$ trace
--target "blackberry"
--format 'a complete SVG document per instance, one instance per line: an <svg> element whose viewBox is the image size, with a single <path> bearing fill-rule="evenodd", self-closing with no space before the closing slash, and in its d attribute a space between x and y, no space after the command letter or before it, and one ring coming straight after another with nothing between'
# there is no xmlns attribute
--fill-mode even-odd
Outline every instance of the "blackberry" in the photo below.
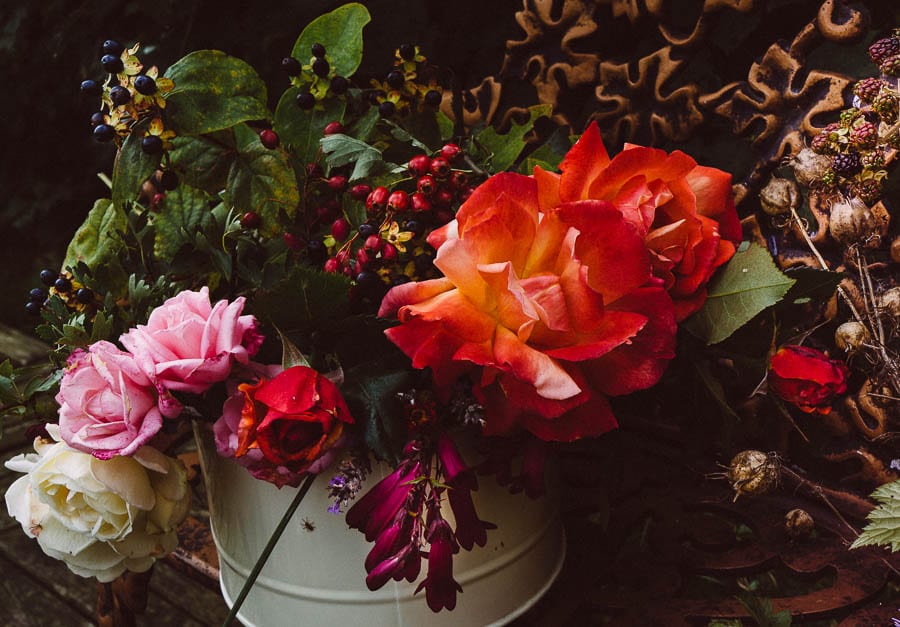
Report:
<svg viewBox="0 0 900 627"><path fill-rule="evenodd" d="M845 177L850 177L859 172L862 168L861 160L859 154L855 152L837 154L833 157L832 164L832 168L836 174Z"/></svg>
<svg viewBox="0 0 900 627"><path fill-rule="evenodd" d="M854 184L852 188L854 194L860 198L864 202L868 205L874 204L881 196L882 191L880 183L873 179L862 181Z"/></svg>
<svg viewBox="0 0 900 627"><path fill-rule="evenodd" d="M872 103L874 99L878 96L883 87L887 85L885 81L876 77L868 77L857 82L853 89L853 93L865 103Z"/></svg>
<svg viewBox="0 0 900 627"><path fill-rule="evenodd" d="M874 63L879 64L885 59L895 55L900 54L900 39L892 36L878 40L871 45L868 50L869 55Z"/></svg>
<svg viewBox="0 0 900 627"><path fill-rule="evenodd" d="M851 130L850 135L850 142L858 148L863 149L872 148L877 144L878 138L877 126L867 121L857 122Z"/></svg>
<svg viewBox="0 0 900 627"><path fill-rule="evenodd" d="M859 109L851 107L842 111L840 114L840 126L847 128L849 128L853 123L861 114Z"/></svg>
<svg viewBox="0 0 900 627"><path fill-rule="evenodd" d="M900 54L896 54L883 60L879 65L879 70L883 75L892 76L900 76Z"/></svg>
<svg viewBox="0 0 900 627"><path fill-rule="evenodd" d="M865 152L861 156L861 162L864 167L879 169L885 167L885 153L881 150L876 149Z"/></svg>

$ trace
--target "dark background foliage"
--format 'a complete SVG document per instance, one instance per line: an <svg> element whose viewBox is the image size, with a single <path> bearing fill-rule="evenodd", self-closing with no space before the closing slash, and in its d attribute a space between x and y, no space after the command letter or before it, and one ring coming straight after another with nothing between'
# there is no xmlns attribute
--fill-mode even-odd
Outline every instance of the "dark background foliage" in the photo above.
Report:
<svg viewBox="0 0 900 627"><path fill-rule="evenodd" d="M88 119L98 103L78 92L81 80L106 78L99 64L102 41L113 38L128 46L140 41L144 65L158 65L161 71L190 51L208 48L223 50L250 63L268 84L271 109L288 82L279 69L280 59L288 55L302 28L313 18L343 3L332 0L301 0L261 4L235 1L191 0L146 2L138 0L50 0L18 2L0 1L0 65L4 94L0 101L2 127L0 156L0 231L4 245L0 248L3 288L0 292L0 321L28 330L33 322L23 308L28 289L39 285L38 274L42 267L59 268L68 242L96 199L110 194L96 173L111 173L115 148L92 141ZM431 62L450 71L448 75L462 87L472 87L483 76L500 70L506 40L518 33L514 18L521 0L474 2L380 0L365 3L374 20L365 30L365 58L358 77L382 77L390 67L394 48L404 42L418 43ZM479 20L471 19L477 3Z"/></svg>

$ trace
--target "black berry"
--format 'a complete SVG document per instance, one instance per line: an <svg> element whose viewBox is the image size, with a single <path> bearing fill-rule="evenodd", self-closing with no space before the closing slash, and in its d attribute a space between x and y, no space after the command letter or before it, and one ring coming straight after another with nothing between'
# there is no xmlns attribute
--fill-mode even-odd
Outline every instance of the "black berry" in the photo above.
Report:
<svg viewBox="0 0 900 627"><path fill-rule="evenodd" d="M30 301L25 304L25 308L28 313L34 315L39 315L42 307L42 305L40 302Z"/></svg>
<svg viewBox="0 0 900 627"><path fill-rule="evenodd" d="M103 41L102 48L103 52L108 55L120 56L124 49L122 45L118 42L112 39Z"/></svg>
<svg viewBox="0 0 900 627"><path fill-rule="evenodd" d="M386 82L391 88L396 89L400 89L405 82L405 78L403 73L397 70L389 72L386 78Z"/></svg>
<svg viewBox="0 0 900 627"><path fill-rule="evenodd" d="M161 153L163 149L163 142L158 136L152 135L147 135L142 139L141 148L144 153L153 155Z"/></svg>
<svg viewBox="0 0 900 627"><path fill-rule="evenodd" d="M326 50L324 46L320 43L314 43L311 47L311 52L314 57L318 58L322 58L326 55Z"/></svg>
<svg viewBox="0 0 900 627"><path fill-rule="evenodd" d="M100 96L102 92L102 88L100 84L96 81L88 79L83 81L80 86L81 92L89 96Z"/></svg>
<svg viewBox="0 0 900 627"><path fill-rule="evenodd" d="M54 282L53 286L58 292L62 292L64 293L70 291L72 288L72 283L68 278L64 277L58 277Z"/></svg>
<svg viewBox="0 0 900 627"><path fill-rule="evenodd" d="M405 223L403 227L404 231L412 232L415 239L421 237L424 232L424 226L425 225L413 220L410 220Z"/></svg>
<svg viewBox="0 0 900 627"><path fill-rule="evenodd" d="M364 223L359 226L358 231L361 237L367 238L378 233L378 227L370 223Z"/></svg>
<svg viewBox="0 0 900 627"><path fill-rule="evenodd" d="M435 90L429 90L424 97L424 102L427 106L437 108L440 104L442 99L442 95L439 91Z"/></svg>
<svg viewBox="0 0 900 627"><path fill-rule="evenodd" d="M54 285L54 283L59 276L59 273L53 270L49 269L43 269L40 273L40 279L42 283L49 287Z"/></svg>
<svg viewBox="0 0 900 627"><path fill-rule="evenodd" d="M47 295L46 289L42 288L33 288L29 293L29 300L36 302L41 303L46 299Z"/></svg>
<svg viewBox="0 0 900 627"><path fill-rule="evenodd" d="M383 101L379 106L379 114L383 117L388 118L392 116L396 113L396 107L393 102L389 101Z"/></svg>
<svg viewBox="0 0 900 627"><path fill-rule="evenodd" d="M415 56L415 46L408 43L399 45L398 51L402 59L409 61L413 60Z"/></svg>
<svg viewBox="0 0 900 627"><path fill-rule="evenodd" d="M284 57L281 62L281 68L287 75L291 76L295 76L300 74L302 70L302 66L298 60L292 57Z"/></svg>
<svg viewBox="0 0 900 627"><path fill-rule="evenodd" d="M309 92L302 92L297 95L296 100L297 104L301 109L308 110L313 108L315 104L315 97Z"/></svg>
<svg viewBox="0 0 900 627"><path fill-rule="evenodd" d="M111 126L107 124L98 124L93 131L93 135L96 140L100 142L107 142L113 139L115 135L115 129Z"/></svg>
<svg viewBox="0 0 900 627"><path fill-rule="evenodd" d="M847 177L858 173L862 168L860 156L857 152L836 154L833 158L832 163L832 169L839 175Z"/></svg>
<svg viewBox="0 0 900 627"><path fill-rule="evenodd" d="M124 68L124 65L120 57L108 54L101 57L101 64L106 72L113 74L122 72Z"/></svg>
<svg viewBox="0 0 900 627"><path fill-rule="evenodd" d="M165 170L159 178L159 185L163 190L170 191L176 189L179 183L179 178L175 172L170 170Z"/></svg>
<svg viewBox="0 0 900 627"><path fill-rule="evenodd" d="M368 288L374 287L380 280L378 276L375 272L364 270L359 273L356 277L356 281L361 287Z"/></svg>
<svg viewBox="0 0 900 627"><path fill-rule="evenodd" d="M96 112L90 116L90 123L93 128L101 124L105 123L105 115L101 112Z"/></svg>
<svg viewBox="0 0 900 627"><path fill-rule="evenodd" d="M307 252L311 261L315 263L324 263L327 253L327 249L322 240L316 239L311 239L307 245Z"/></svg>
<svg viewBox="0 0 900 627"><path fill-rule="evenodd" d="M135 89L141 94L146 95L152 95L156 93L157 89L157 85L154 79L145 75L140 75L135 78L134 85Z"/></svg>
<svg viewBox="0 0 900 627"><path fill-rule="evenodd" d="M330 71L330 65L326 59L322 58L317 58L312 65L312 69L315 74L320 77L327 77Z"/></svg>
<svg viewBox="0 0 900 627"><path fill-rule="evenodd" d="M110 91L110 98L114 105L118 106L126 104L131 101L131 93L127 88L120 86L115 86Z"/></svg>
<svg viewBox="0 0 900 627"><path fill-rule="evenodd" d="M386 93L382 90L374 90L368 93L368 98L370 103L377 106L379 104L379 100L386 97Z"/></svg>
<svg viewBox="0 0 900 627"><path fill-rule="evenodd" d="M340 76L336 76L331 79L329 90L336 95L341 95L346 93L349 87L349 81L344 77Z"/></svg>
<svg viewBox="0 0 900 627"><path fill-rule="evenodd" d="M76 300L80 303L85 304L89 303L93 301L94 297L93 291L88 288L82 287L77 290L75 294Z"/></svg>

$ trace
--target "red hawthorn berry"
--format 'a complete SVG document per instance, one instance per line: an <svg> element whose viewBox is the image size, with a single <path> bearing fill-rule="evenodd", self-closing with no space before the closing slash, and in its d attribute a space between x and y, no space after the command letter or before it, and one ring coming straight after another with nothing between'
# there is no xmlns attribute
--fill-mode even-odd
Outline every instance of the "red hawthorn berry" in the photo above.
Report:
<svg viewBox="0 0 900 627"><path fill-rule="evenodd" d="M444 157L437 157L431 161L429 171L436 179L444 179L450 175L451 169L449 162Z"/></svg>
<svg viewBox="0 0 900 627"><path fill-rule="evenodd" d="M408 163L408 169L411 175L418 177L422 176L428 173L431 166L432 161L425 153L412 157Z"/></svg>
<svg viewBox="0 0 900 627"><path fill-rule="evenodd" d="M450 177L449 182L453 189L459 190L467 186L468 182L468 176L465 172L456 170L452 172Z"/></svg>
<svg viewBox="0 0 900 627"><path fill-rule="evenodd" d="M349 260L350 254L348 250L344 249L338 251L335 256L335 258L338 262L342 266L346 264Z"/></svg>
<svg viewBox="0 0 900 627"><path fill-rule="evenodd" d="M357 184L350 188L350 194L353 199L357 201L365 201L371 191L371 186L364 184Z"/></svg>
<svg viewBox="0 0 900 627"><path fill-rule="evenodd" d="M323 131L324 136L343 133L345 129L340 121L332 121L326 125Z"/></svg>
<svg viewBox="0 0 900 627"><path fill-rule="evenodd" d="M423 193L419 192L414 192L410 198L410 202L412 211L417 213L431 210L431 203Z"/></svg>
<svg viewBox="0 0 900 627"><path fill-rule="evenodd" d="M346 176L338 175L330 177L327 181L328 187L333 191L337 193L341 193L345 190L347 186L348 180Z"/></svg>
<svg viewBox="0 0 900 627"><path fill-rule="evenodd" d="M274 149L278 147L279 143L279 138L277 134L273 131L269 129L266 129L261 131L259 135L262 145L268 149Z"/></svg>
<svg viewBox="0 0 900 627"><path fill-rule="evenodd" d="M349 236L351 229L350 223L344 218L339 218L333 222L331 229L331 233L335 240L342 242Z"/></svg>
<svg viewBox="0 0 900 627"><path fill-rule="evenodd" d="M462 156L462 150L457 144L453 143L447 143L442 147L440 152L442 157L449 162L453 162L454 161Z"/></svg>
<svg viewBox="0 0 900 627"><path fill-rule="evenodd" d="M382 259L388 262L391 262L397 259L398 255L397 248L393 244L389 243L385 243L381 251L381 255Z"/></svg>
<svg viewBox="0 0 900 627"><path fill-rule="evenodd" d="M306 163L305 170L308 178L321 178L324 176L324 172L320 164L314 162Z"/></svg>
<svg viewBox="0 0 900 627"><path fill-rule="evenodd" d="M364 247L366 249L372 251L376 253L380 251L383 245L383 240L380 235L371 235L365 240Z"/></svg>
<svg viewBox="0 0 900 627"><path fill-rule="evenodd" d="M326 223L336 217L336 211L330 205L324 204L316 208L316 213L318 220L322 223Z"/></svg>
<svg viewBox="0 0 900 627"><path fill-rule="evenodd" d="M328 273L337 273L340 269L340 262L334 257L330 257L332 258L327 259L324 265L323 270Z"/></svg>
<svg viewBox="0 0 900 627"><path fill-rule="evenodd" d="M390 194L387 205L390 210L397 212L402 212L407 210L409 206L409 196L405 191L397 190Z"/></svg>
<svg viewBox="0 0 900 627"><path fill-rule="evenodd" d="M368 266L371 260L375 253L372 252L365 248L359 248L356 254L357 265L360 269Z"/></svg>
<svg viewBox="0 0 900 627"><path fill-rule="evenodd" d="M287 246L292 250L297 251L303 248L304 244L303 240L299 237L291 233L287 232L283 234L283 239Z"/></svg>
<svg viewBox="0 0 900 627"><path fill-rule="evenodd" d="M453 200L453 193L446 189L440 189L434 194L432 199L434 203L437 207L446 208L450 206Z"/></svg>
<svg viewBox="0 0 900 627"><path fill-rule="evenodd" d="M367 197L365 204L367 212L375 214L383 211L386 206L390 193L386 187L380 186L370 192L370 193Z"/></svg>
<svg viewBox="0 0 900 627"><path fill-rule="evenodd" d="M428 174L420 177L417 181L417 191L427 196L429 196L433 194L437 186L437 184L434 177Z"/></svg>
<svg viewBox="0 0 900 627"><path fill-rule="evenodd" d="M347 265L342 268L342 274L347 277L351 279L354 279L356 274L354 270L350 265Z"/></svg>
<svg viewBox="0 0 900 627"><path fill-rule="evenodd" d="M474 191L474 187L469 186L462 189L457 192L457 197L460 202L464 202L471 196Z"/></svg>
<svg viewBox="0 0 900 627"><path fill-rule="evenodd" d="M446 209L442 209L435 212L434 217L436 225L443 225L448 223L454 219L454 215L450 210Z"/></svg>
<svg viewBox="0 0 900 627"><path fill-rule="evenodd" d="M249 211L244 213L240 221L243 228L247 229L256 228L260 225L261 221L259 214Z"/></svg>

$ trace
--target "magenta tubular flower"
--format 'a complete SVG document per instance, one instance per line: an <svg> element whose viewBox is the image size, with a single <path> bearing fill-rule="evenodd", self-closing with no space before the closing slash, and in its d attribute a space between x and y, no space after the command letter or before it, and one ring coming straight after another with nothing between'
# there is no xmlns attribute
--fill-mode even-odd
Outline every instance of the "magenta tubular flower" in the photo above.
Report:
<svg viewBox="0 0 900 627"><path fill-rule="evenodd" d="M487 541L487 530L497 528L495 524L481 520L478 516L469 490L464 487L458 487L451 485L451 488L447 491L448 499L456 520L455 536L460 546L470 551L475 544L484 547Z"/></svg>
<svg viewBox="0 0 900 627"><path fill-rule="evenodd" d="M438 456L442 464L445 482L449 485L456 487L460 487L464 486L472 490L477 489L477 479L472 471L462 458L455 444L451 438L445 435L441 435L438 440L437 449Z"/></svg>
<svg viewBox="0 0 900 627"><path fill-rule="evenodd" d="M404 504L413 486L411 482L418 476L420 469L420 463L416 462L411 464L401 465L390 475L377 484L347 512L346 521L349 526L364 532L367 541L372 542L392 519Z"/></svg>
<svg viewBox="0 0 900 627"><path fill-rule="evenodd" d="M407 559L409 558L412 550L409 545L398 553L381 562L367 575L366 580L367 587L373 591L382 587L392 578L398 580L403 578L405 572Z"/></svg>
<svg viewBox="0 0 900 627"><path fill-rule="evenodd" d="M428 540L430 545L427 576L417 587L416 592L424 588L426 592L426 600L429 607L433 612L438 612L442 609L454 610L456 603L456 592L462 592L462 588L453 577L453 567L452 562L454 553L458 551L458 546L455 541L448 523L442 519L435 519L429 526Z"/></svg>

